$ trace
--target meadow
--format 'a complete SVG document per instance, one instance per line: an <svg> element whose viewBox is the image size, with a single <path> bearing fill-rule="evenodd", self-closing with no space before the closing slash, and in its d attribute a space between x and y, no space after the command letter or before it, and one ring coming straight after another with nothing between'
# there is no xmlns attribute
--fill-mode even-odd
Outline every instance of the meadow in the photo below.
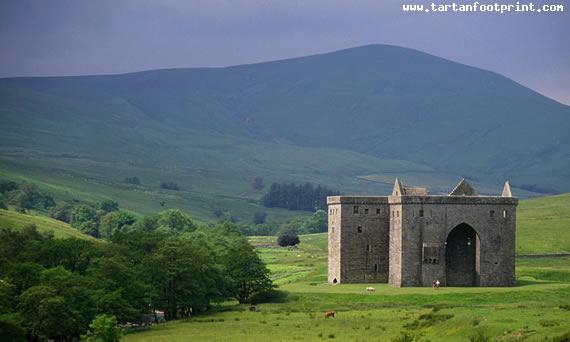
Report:
<svg viewBox="0 0 570 342"><path fill-rule="evenodd" d="M391 341L399 338L403 341L424 340L437 341L481 341L493 339L499 341L534 341L551 340L570 333L570 257L518 258L517 263L517 286L511 288L394 288L386 284L373 284L375 292L367 292L365 284L344 284L332 286L326 283L327 244L326 234L302 235L300 247L292 249L275 247L272 237L255 237L251 239L268 265L280 293L271 303L257 304L252 312L249 306L229 302L221 304L210 314L159 325L147 331L127 334L124 341L172 341L205 340L211 341L314 340ZM335 318L324 318L324 311L335 310Z"/></svg>

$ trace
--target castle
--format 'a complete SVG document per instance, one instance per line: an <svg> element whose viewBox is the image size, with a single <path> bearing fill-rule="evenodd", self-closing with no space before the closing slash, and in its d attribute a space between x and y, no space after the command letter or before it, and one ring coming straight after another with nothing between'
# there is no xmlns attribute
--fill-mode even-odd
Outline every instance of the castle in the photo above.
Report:
<svg viewBox="0 0 570 342"><path fill-rule="evenodd" d="M501 196L479 196L464 178L448 195L430 195L426 188L404 186L397 178L391 196L332 196L327 199L329 213L328 226L328 283L389 283L394 286L431 286L433 281L437 279L445 286L515 286L515 242L517 198L513 197L509 183L505 183Z"/></svg>

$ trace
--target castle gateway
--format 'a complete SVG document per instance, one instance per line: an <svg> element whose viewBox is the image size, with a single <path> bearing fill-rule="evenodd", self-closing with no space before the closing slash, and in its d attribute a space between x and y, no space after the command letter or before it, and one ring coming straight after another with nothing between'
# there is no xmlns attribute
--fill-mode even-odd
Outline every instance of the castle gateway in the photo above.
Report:
<svg viewBox="0 0 570 342"><path fill-rule="evenodd" d="M463 179L448 195L429 195L425 188L403 186L397 178L392 196L328 196L329 221L328 244L328 283L376 283L387 282L394 286L431 286L436 279L446 286L515 286L515 240L517 199L512 196L510 185L506 182L501 196L478 196L470 185Z"/></svg>

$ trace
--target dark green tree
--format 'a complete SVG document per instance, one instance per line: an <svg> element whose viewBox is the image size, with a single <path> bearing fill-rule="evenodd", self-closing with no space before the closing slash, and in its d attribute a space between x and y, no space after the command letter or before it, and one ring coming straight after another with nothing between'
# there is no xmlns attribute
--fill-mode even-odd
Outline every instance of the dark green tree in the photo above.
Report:
<svg viewBox="0 0 570 342"><path fill-rule="evenodd" d="M95 237L99 237L99 230L98 232L99 224L99 217L95 209L85 205L81 205L73 210L72 216L71 225L85 233Z"/></svg>
<svg viewBox="0 0 570 342"><path fill-rule="evenodd" d="M123 227L132 225L136 222L136 218L133 215L123 211L116 211L105 214L100 220L100 224L99 231L100 237L109 239L113 233L118 230L121 230Z"/></svg>
<svg viewBox="0 0 570 342"><path fill-rule="evenodd" d="M113 212L119 210L119 205L116 201L108 199L98 203L97 206L97 208L105 213L108 213Z"/></svg>
<svg viewBox="0 0 570 342"><path fill-rule="evenodd" d="M265 221L267 217L267 213L265 212L256 212L254 215L254 220L253 220L255 224L261 224L265 223Z"/></svg>
<svg viewBox="0 0 570 342"><path fill-rule="evenodd" d="M240 239L230 244L227 255L226 273L228 278L228 289L231 295L240 303L248 303L255 294L271 290L273 287L272 282L269 277L269 271L264 264L257 253L248 241L244 239Z"/></svg>

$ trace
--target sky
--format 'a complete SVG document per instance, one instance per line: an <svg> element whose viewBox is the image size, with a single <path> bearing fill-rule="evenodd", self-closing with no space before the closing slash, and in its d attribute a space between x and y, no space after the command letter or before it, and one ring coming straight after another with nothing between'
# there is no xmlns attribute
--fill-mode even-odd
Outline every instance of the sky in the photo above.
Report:
<svg viewBox="0 0 570 342"><path fill-rule="evenodd" d="M422 13L402 12L402 4L452 4L473 4L472 0L225 0L0 0L0 77L111 74L162 68L229 66L303 56L370 44L389 44L412 48L458 62L497 72L549 97L570 105L570 0L537 0L535 4L562 4L565 8L563 13ZM516 4L511 0L480 0L484 3Z"/></svg>

